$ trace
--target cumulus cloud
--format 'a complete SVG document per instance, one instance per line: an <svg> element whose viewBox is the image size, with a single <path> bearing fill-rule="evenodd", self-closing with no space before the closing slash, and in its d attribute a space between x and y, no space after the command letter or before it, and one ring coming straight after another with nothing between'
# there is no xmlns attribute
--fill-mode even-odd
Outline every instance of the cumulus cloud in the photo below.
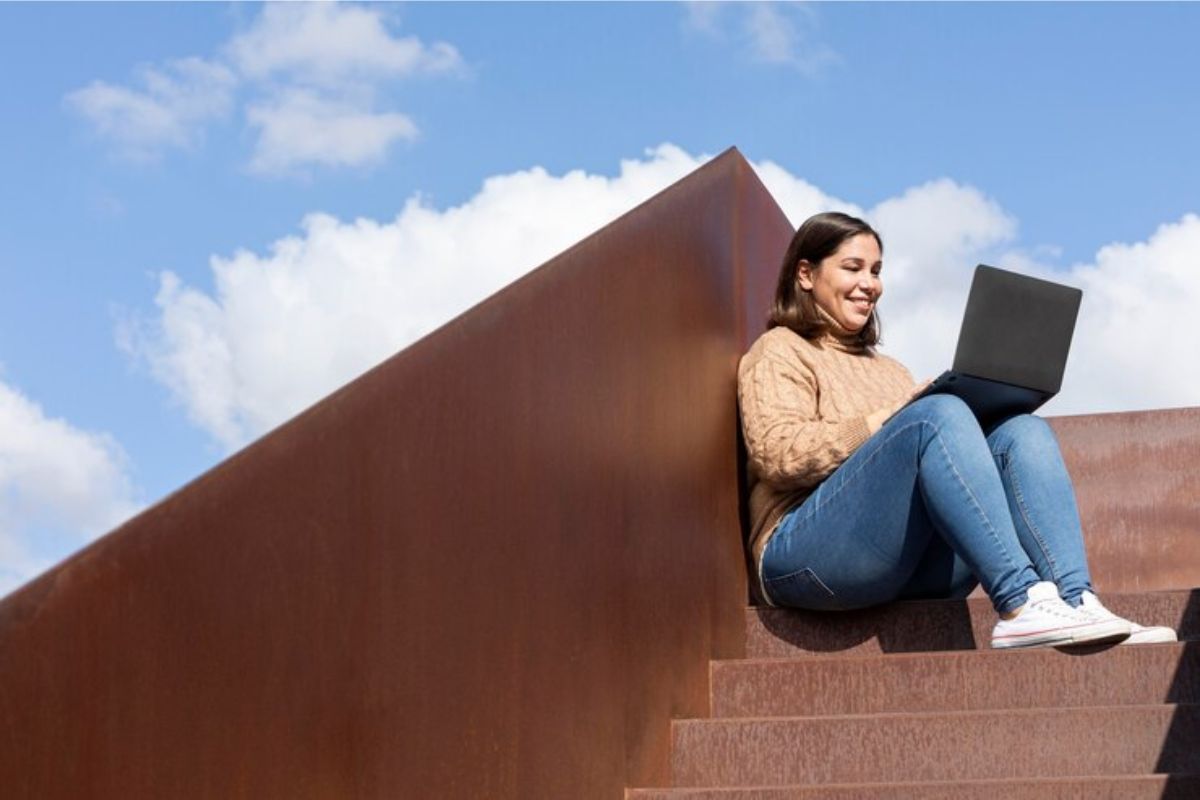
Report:
<svg viewBox="0 0 1200 800"><path fill-rule="evenodd" d="M1084 298L1061 397L1051 401L1056 413L1082 413L1133 408L1191 406L1200 405L1200 359L1196 359L1200 336L1192 316L1200 305L1200 217L1190 213L1178 221L1162 225L1144 242L1111 244L1100 249L1093 262L1072 266L1063 281L1084 289Z"/></svg>
<svg viewBox="0 0 1200 800"><path fill-rule="evenodd" d="M387 9L326 2L265 3L260 14L243 30L221 45L212 59L190 58L140 70L140 89L97 81L68 95L65 103L87 119L123 155L139 159L155 158L168 148L195 148L209 123L228 117L237 99L248 127L257 133L249 169L265 176L301 174L304 167L362 167L382 161L393 142L416 138L419 127L411 117L387 105L387 91L402 79L461 71L464 65L457 49L445 42L424 43L415 36L398 37L389 30Z"/></svg>
<svg viewBox="0 0 1200 800"><path fill-rule="evenodd" d="M462 205L438 211L419 197L410 198L395 219L342 221L320 213L306 217L299 234L280 239L265 254L245 251L212 259L213 292L182 284L171 272L161 275L156 317L130 323L120 338L182 402L192 420L230 450L237 447L297 412L346 381L476 303L698 166L702 161L673 146L661 146L641 160L624 161L616 178L574 171L558 177L538 168L488 178L475 196Z"/></svg>
<svg viewBox="0 0 1200 800"><path fill-rule="evenodd" d="M1039 260L1043 255L1054 256L1054 244L1016 248L1017 220L976 189L941 179L916 188L866 211L885 236L885 298L881 306L887 351L904 361L918 377L934 377L950 365L975 263L988 263L1082 289L1084 294L1062 391L1042 409L1045 414L1075 414L1200 405L1200 361L1194 358L1200 335L1190 323L1190 310L1200 305L1200 218L1193 214L1158 228L1144 241L1102 246L1092 260L1061 269Z"/></svg>
<svg viewBox="0 0 1200 800"><path fill-rule="evenodd" d="M382 9L319 2L268 4L252 26L231 40L224 50L242 75L255 82L257 94L247 107L247 122L259 133L249 168L261 174L290 174L309 165L357 167L381 162L394 141L415 139L419 130L414 120L396 110L378 109L378 96L388 82L417 75L453 72L463 66L456 48L442 41L427 46L414 36L397 38L388 31Z"/></svg>
<svg viewBox="0 0 1200 800"><path fill-rule="evenodd" d="M197 58L175 60L160 68L144 66L139 69L139 88L131 88L98 81L68 94L65 100L67 106L87 119L101 137L109 141L120 155L138 160L156 159L166 149L195 147L201 137L204 125L227 117L231 109L236 78L228 68L220 64Z"/></svg>
<svg viewBox="0 0 1200 800"><path fill-rule="evenodd" d="M240 446L567 247L702 164L707 159L664 144L639 159L623 161L615 178L577 171L555 176L538 167L487 179L476 195L460 206L440 210L413 196L394 219L342 221L324 214L308 215L297 234L281 239L265 253L245 251L212 259L213 291L185 285L171 273L162 273L154 317L138 321L127 331L129 347L180 400L193 421L230 450ZM992 263L1083 287L1086 294L1065 389L1047 410L1057 413L1200 404L1200 364L1188 356L1198 337L1180 322L1200 299L1200 220L1193 216L1162 228L1146 242L1104 247L1093 263L1052 271L1017 248L1017 220L978 189L941 178L909 189L869 209L833 196L776 164L764 161L755 168L794 224L821 210L842 210L872 219L885 238L884 350L905 362L917 377L935 375L950 365L974 264Z"/></svg>
<svg viewBox="0 0 1200 800"><path fill-rule="evenodd" d="M119 524L138 509L123 452L110 437L77 429L64 420L49 417L38 405L4 382L0 382L0 597L52 564L65 546L77 546Z"/></svg>
<svg viewBox="0 0 1200 800"><path fill-rule="evenodd" d="M1153 232L1145 241L1110 244L1100 249L1092 260L1062 268L1041 261L1042 255L1054 256L1053 244L1017 248L1017 220L976 189L941 180L922 185L865 212L885 236L885 298L881 304L886 350L906 363L918 377L933 377L950 365L975 263L988 263L1082 289L1084 294L1062 391L1043 408L1045 414L1075 414L1200 405L1200 361L1194 358L1200 335L1190 323L1190 310L1200 305L1200 217L1190 214Z"/></svg>
<svg viewBox="0 0 1200 800"><path fill-rule="evenodd" d="M904 361L918 377L932 377L950 366L973 267L980 262L996 264L1017 235L1016 220L977 189L942 178L914 187L867 210L866 215L878 229L886 242L884 275L885 295L881 309L887 350Z"/></svg>
<svg viewBox="0 0 1200 800"><path fill-rule="evenodd" d="M350 102L327 99L312 91L295 89L278 93L258 104L249 105L246 110L248 123L259 130L259 137L249 168L256 173L283 174L296 167L309 164L336 166L360 166L382 161L392 143L398 139L411 140L417 136L417 126L408 116L394 112L378 113Z"/></svg>
<svg viewBox="0 0 1200 800"><path fill-rule="evenodd" d="M835 51L817 37L819 21L815 8L805 3L743 2L734 3L690 2L685 4L686 27L717 41L734 41L752 60L773 65L788 66L808 75L814 75L838 58Z"/></svg>
<svg viewBox="0 0 1200 800"><path fill-rule="evenodd" d="M225 48L242 74L250 78L262 80L282 74L304 83L338 87L347 80L383 76L399 77L424 72L443 72L461 67L461 60L456 49L443 41L427 46L414 36L396 38L388 30L381 10L331 3L266 4L261 15L249 29L234 37Z"/></svg>
<svg viewBox="0 0 1200 800"><path fill-rule="evenodd" d="M858 216L864 213L860 207L848 201L830 195L772 161L767 160L756 164L755 169L758 176L795 228L811 215L827 211L840 211Z"/></svg>

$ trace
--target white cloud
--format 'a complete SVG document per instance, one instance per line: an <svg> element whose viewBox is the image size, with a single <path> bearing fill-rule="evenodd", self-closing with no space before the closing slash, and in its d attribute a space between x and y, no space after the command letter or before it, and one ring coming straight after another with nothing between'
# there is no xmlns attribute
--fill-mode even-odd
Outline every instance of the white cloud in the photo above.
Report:
<svg viewBox="0 0 1200 800"><path fill-rule="evenodd" d="M947 368L952 360L972 270L978 262L996 263L1004 249L1016 236L1016 221L977 189L942 178L908 190L897 197L887 199L865 214L885 239L884 274L885 295L881 307L885 349L903 360L918 378L934 376Z"/></svg>
<svg viewBox="0 0 1200 800"><path fill-rule="evenodd" d="M419 74L442 73L460 69L463 63L455 47L441 41L427 46L414 36L398 38L388 32L383 9L321 2L267 4L252 26L232 39L225 50L242 75L255 82L260 94L246 106L247 122L259 132L249 168L259 174L282 175L298 173L304 166L357 167L381 162L394 141L416 139L419 129L411 117L393 110L376 110L378 95L387 82Z"/></svg>
<svg viewBox="0 0 1200 800"><path fill-rule="evenodd" d="M338 87L346 81L378 76L404 76L421 72L444 72L462 67L457 49L443 41L427 46L414 36L396 38L387 31L382 9L321 2L266 4L261 15L249 29L233 38L226 47L231 59L246 77L261 80L284 74L303 83Z"/></svg>
<svg viewBox="0 0 1200 800"><path fill-rule="evenodd" d="M260 131L250 169L256 173L283 174L308 164L332 166L361 166L382 161L390 145L398 139L411 140L417 136L417 127L407 116L394 112L375 113L367 108L342 101L324 99L312 91L295 89L281 92L262 103L248 106L246 112L249 123Z"/></svg>
<svg viewBox="0 0 1200 800"><path fill-rule="evenodd" d="M616 178L575 171L556 177L539 168L488 178L474 198L459 206L438 211L414 196L393 220L344 222L320 213L307 216L299 234L277 241L267 253L240 252L211 260L216 289L209 294L164 272L156 302L158 313L133 333L130 348L181 401L193 421L229 449L240 446L567 247L703 163L705 159L664 144L640 159L622 162ZM1190 217L1161 229L1146 243L1104 247L1093 264L1051 273L1014 248L1017 221L978 189L941 178L910 189L864 212L885 237L884 349L906 363L918 377L933 376L950 365L973 266L980 262L1013 266L1084 287L1087 293L1064 393L1048 411L1099 411L1200 403L1200 361L1190 357L1199 337L1184 325L1187 310L1200 302L1200 219ZM836 209L863 215L861 207L831 196L772 162L755 167L794 224L819 211Z"/></svg>
<svg viewBox="0 0 1200 800"><path fill-rule="evenodd" d="M744 2L730 3L690 2L684 4L686 27L717 41L735 40L751 59L767 64L793 67L806 75L814 75L827 65L838 60L837 54L817 37L819 20L814 8L806 3Z"/></svg>
<svg viewBox="0 0 1200 800"><path fill-rule="evenodd" d="M659 147L643 160L622 161L619 175L612 178L575 171L556 177L539 168L489 178L477 194L463 205L438 211L414 196L393 220L344 222L320 213L306 217L300 234L277 241L267 254L243 252L211 259L215 288L212 294L181 284L174 275L164 272L156 301L158 316L122 333L132 352L148 362L154 374L181 400L192 420L228 448L235 448L306 407L325 394L564 249L698 166L701 161L672 146Z"/></svg>
<svg viewBox="0 0 1200 800"><path fill-rule="evenodd" d="M66 96L66 104L86 118L124 156L151 160L169 148L193 148L200 142L207 124L227 117L238 99L248 126L257 132L249 170L262 175L301 175L303 166L358 167L382 162L394 141L415 139L419 127L410 116L386 105L386 92L399 81L419 75L461 72L464 64L457 50L447 42L424 43L415 36L398 37L389 31L387 9L328 2L268 3L246 29L232 36L211 60L192 58L175 61L162 68L143 67L138 89L97 81Z"/></svg>
<svg viewBox="0 0 1200 800"><path fill-rule="evenodd" d="M206 123L225 118L230 113L236 77L226 66L196 58L187 58L171 62L162 68L142 67L139 71L141 88L133 89L98 81L67 95L65 104L91 122L100 136L110 141L120 155L140 160L156 158L167 148L188 148L197 145Z"/></svg>
<svg viewBox="0 0 1200 800"><path fill-rule="evenodd" d="M1018 223L1005 211L974 188L940 180L917 187L866 212L885 238L885 297L881 306L886 351L901 359L918 378L934 376L950 366L974 264L989 263L1084 289L1083 300L1061 393L1043 407L1046 414L1075 414L1200 405L1200 360L1193 356L1200 346L1200 332L1191 323L1191 310L1200 306L1200 217L1189 214L1177 222L1163 225L1144 242L1110 244L1100 249L1092 261L1057 270L1038 261L1037 255L1055 253L1054 244L1037 245L1028 252L1014 247Z"/></svg>
<svg viewBox="0 0 1200 800"><path fill-rule="evenodd" d="M880 232L885 242L884 299L881 308L885 351L901 359L917 376L938 374L951 363L972 268L979 261L998 261L1003 247L1015 237L1016 221L978 190L943 178L912 188L869 209L828 194L770 161L756 164L756 172L795 227L815 213L834 210L866 218Z"/></svg>
<svg viewBox="0 0 1200 800"><path fill-rule="evenodd" d="M814 214L826 211L840 211L858 216L863 214L862 209L850 202L829 195L801 178L793 175L784 168L770 160L755 164L755 170L762 182L785 213L793 226L798 226L806 219Z"/></svg>
<svg viewBox="0 0 1200 800"><path fill-rule="evenodd" d="M41 408L13 388L0 381L0 597L58 560L59 553L44 540L64 538L79 545L119 524L138 509L123 453L111 437L79 430L63 420L48 417Z"/></svg>
<svg viewBox="0 0 1200 800"><path fill-rule="evenodd" d="M1111 244L1099 250L1093 263L1073 266L1062 280L1085 290L1062 395L1053 402L1056 413L1079 413L1130 408L1200 406L1200 332L1193 316L1200 305L1200 217L1190 213L1175 223L1161 225L1145 242Z"/></svg>

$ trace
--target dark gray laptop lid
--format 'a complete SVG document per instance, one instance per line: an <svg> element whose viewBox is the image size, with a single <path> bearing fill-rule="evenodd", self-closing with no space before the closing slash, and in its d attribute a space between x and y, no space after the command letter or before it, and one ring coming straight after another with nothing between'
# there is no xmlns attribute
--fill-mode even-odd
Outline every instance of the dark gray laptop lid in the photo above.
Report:
<svg viewBox="0 0 1200 800"><path fill-rule="evenodd" d="M981 264L976 269L969 295L953 366L954 371L1055 394L1059 391L1082 296L1079 289L1010 272Z"/></svg>

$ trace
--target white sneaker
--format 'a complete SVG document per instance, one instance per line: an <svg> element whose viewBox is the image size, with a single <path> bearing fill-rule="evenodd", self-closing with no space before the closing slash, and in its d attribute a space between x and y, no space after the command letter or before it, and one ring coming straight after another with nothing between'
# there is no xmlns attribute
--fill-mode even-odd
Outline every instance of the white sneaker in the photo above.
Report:
<svg viewBox="0 0 1200 800"><path fill-rule="evenodd" d="M1102 619L1088 611L1071 607L1061 599L1054 582L1042 581L1028 588L1028 601L1015 618L999 620L992 633L991 646L995 648L1009 648L1079 644L1122 639L1128 637L1131 631L1130 623L1115 617Z"/></svg>
<svg viewBox="0 0 1200 800"><path fill-rule="evenodd" d="M1177 642L1177 633L1172 629L1165 626L1143 626L1121 618L1111 612L1103 605L1095 594L1086 590L1081 595L1081 607L1098 619L1111 620L1118 620L1129 625L1131 629L1130 637L1119 643L1123 645L1132 644L1162 643Z"/></svg>

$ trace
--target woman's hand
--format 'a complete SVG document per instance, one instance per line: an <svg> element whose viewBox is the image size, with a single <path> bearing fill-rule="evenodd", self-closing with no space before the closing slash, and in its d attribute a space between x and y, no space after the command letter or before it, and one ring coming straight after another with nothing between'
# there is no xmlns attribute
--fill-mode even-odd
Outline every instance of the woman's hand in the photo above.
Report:
<svg viewBox="0 0 1200 800"><path fill-rule="evenodd" d="M869 431L872 435L880 429L887 420L927 388L932 381L928 379L917 384L906 397L895 403L884 407L868 415L866 421Z"/></svg>

